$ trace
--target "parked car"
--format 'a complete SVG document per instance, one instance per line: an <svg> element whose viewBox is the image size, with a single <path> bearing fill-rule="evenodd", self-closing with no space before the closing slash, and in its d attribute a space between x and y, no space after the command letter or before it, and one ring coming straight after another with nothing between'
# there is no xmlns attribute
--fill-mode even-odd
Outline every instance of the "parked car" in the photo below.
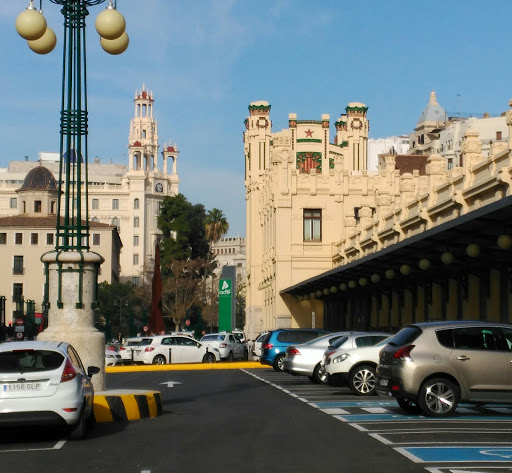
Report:
<svg viewBox="0 0 512 473"><path fill-rule="evenodd" d="M146 364L191 363L212 363L216 361L220 361L220 355L219 351L192 338L187 336L159 335L160 336L143 337L138 346L134 347L134 362Z"/></svg>
<svg viewBox="0 0 512 473"><path fill-rule="evenodd" d="M127 338L119 349L119 353L121 354L122 359L124 363L133 363L133 351L134 347L138 346L142 339L142 338L138 337L136 338Z"/></svg>
<svg viewBox="0 0 512 473"><path fill-rule="evenodd" d="M123 364L123 360L121 354L117 351L110 349L107 346L105 349L105 367L110 366L121 365Z"/></svg>
<svg viewBox="0 0 512 473"><path fill-rule="evenodd" d="M283 371L283 365L286 347L293 344L302 344L331 332L321 329L314 329L278 329L268 332L262 342L262 349L260 359L261 364L272 366L277 371Z"/></svg>
<svg viewBox="0 0 512 473"><path fill-rule="evenodd" d="M220 354L220 358L223 360L232 361L235 359L246 360L248 359L248 348L246 344L240 341L240 339L230 332L221 332L217 333L207 334L201 338L200 342L218 350Z"/></svg>
<svg viewBox="0 0 512 473"><path fill-rule="evenodd" d="M377 394L394 396L401 407L408 412L420 409L426 416L443 417L453 414L459 402L478 404L487 403L512 403L512 325L503 323L479 321L444 321L411 324L405 327L390 339L381 351L377 371Z"/></svg>
<svg viewBox="0 0 512 473"><path fill-rule="evenodd" d="M75 349L70 344L63 342L35 341L7 342L0 345L0 426L4 427L11 426L36 425L65 427L69 431L71 439L76 440L85 438L88 428L94 423L93 407L94 389L90 378L100 371L99 367L90 366L86 371Z"/></svg>
<svg viewBox="0 0 512 473"><path fill-rule="evenodd" d="M260 333L254 341L253 344L252 348L252 352L253 360L257 361L260 359L262 342L268 332L264 332Z"/></svg>
<svg viewBox="0 0 512 473"><path fill-rule="evenodd" d="M235 329L231 332L243 343L247 343L247 339L244 332L242 330L238 329Z"/></svg>
<svg viewBox="0 0 512 473"><path fill-rule="evenodd" d="M283 370L291 374L308 376L311 381L315 383L325 383L327 379L322 368L321 363L324 352L328 347L332 347L333 343L342 338L347 339L351 332L344 331L332 333L319 337L302 344L286 346L285 357L283 361Z"/></svg>
<svg viewBox="0 0 512 473"><path fill-rule="evenodd" d="M380 335L372 335L373 338L359 337L354 348L348 348L344 345L325 359L323 366L328 383L337 386L348 386L355 395L368 396L375 394L376 377L375 372L378 364L380 351L389 338L389 334L384 334ZM372 343L379 341L374 345L364 345L365 341Z"/></svg>

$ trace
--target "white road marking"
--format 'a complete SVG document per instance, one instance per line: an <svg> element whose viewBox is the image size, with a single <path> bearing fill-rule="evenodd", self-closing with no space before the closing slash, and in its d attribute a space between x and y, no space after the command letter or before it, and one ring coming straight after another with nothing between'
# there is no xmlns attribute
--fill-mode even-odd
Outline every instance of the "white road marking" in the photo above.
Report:
<svg viewBox="0 0 512 473"><path fill-rule="evenodd" d="M171 381L167 381L169 382L164 382L160 384L167 385L168 388L173 388L174 386L175 385L182 384L181 382Z"/></svg>

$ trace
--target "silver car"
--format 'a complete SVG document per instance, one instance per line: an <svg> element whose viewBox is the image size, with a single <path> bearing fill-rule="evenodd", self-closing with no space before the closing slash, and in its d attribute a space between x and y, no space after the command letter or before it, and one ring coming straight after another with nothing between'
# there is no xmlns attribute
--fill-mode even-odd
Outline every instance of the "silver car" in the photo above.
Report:
<svg viewBox="0 0 512 473"><path fill-rule="evenodd" d="M367 340L370 344L378 340L378 344L367 346L364 345L349 349L342 347L329 355L325 361L324 370L328 377L328 383L337 386L348 386L355 395L368 396L375 394L376 381L375 374L379 359L379 353L382 348L387 342L389 336L375 334L370 338L359 337L358 341L363 343Z"/></svg>
<svg viewBox="0 0 512 473"><path fill-rule="evenodd" d="M30 425L63 426L70 432L71 439L76 440L83 439L86 435L87 429L94 421L93 409L94 391L90 378L100 371L99 367L89 367L86 371L76 351L70 344L63 342L37 341L26 341L24 342L9 342L0 344L0 423L1 427Z"/></svg>
<svg viewBox="0 0 512 473"><path fill-rule="evenodd" d="M220 358L223 360L232 361L235 359L242 360L248 360L248 349L247 345L231 332L220 332L204 335L200 340L200 342L213 348L218 350L220 354Z"/></svg>
<svg viewBox="0 0 512 473"><path fill-rule="evenodd" d="M377 372L377 394L395 397L399 405L408 412L421 410L426 416L441 417L453 414L459 402L479 404L486 403L512 403L512 325L503 323L479 321L445 321L412 324L405 327L389 340L386 346L381 350Z"/></svg>
<svg viewBox="0 0 512 473"><path fill-rule="evenodd" d="M302 344L296 345L290 345L286 347L285 357L283 361L283 370L291 374L298 375L308 376L311 381L315 383L325 383L327 379L321 365L322 357L326 349L334 346L335 343L341 340L347 340L352 332L345 331L326 334Z"/></svg>

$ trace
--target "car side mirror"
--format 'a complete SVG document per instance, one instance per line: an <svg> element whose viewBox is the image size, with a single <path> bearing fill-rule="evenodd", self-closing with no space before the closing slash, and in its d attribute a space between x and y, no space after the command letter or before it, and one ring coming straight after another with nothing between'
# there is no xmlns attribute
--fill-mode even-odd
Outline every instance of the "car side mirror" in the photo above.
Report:
<svg viewBox="0 0 512 473"><path fill-rule="evenodd" d="M89 368L88 366L87 374L90 379L94 374L96 374L100 372L100 368L95 366L90 366Z"/></svg>

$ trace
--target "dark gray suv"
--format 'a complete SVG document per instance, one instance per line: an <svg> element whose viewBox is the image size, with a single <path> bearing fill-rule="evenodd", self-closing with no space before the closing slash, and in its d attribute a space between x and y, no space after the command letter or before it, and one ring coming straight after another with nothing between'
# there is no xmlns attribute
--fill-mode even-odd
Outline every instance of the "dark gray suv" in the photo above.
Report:
<svg viewBox="0 0 512 473"><path fill-rule="evenodd" d="M386 346L381 350L377 370L377 379L376 390L378 394L395 397L399 405L408 412L421 410L426 416L439 417L451 415L461 401L477 404L492 403L512 403L512 325L508 324L479 321L444 321L412 324L405 327L389 340Z"/></svg>

